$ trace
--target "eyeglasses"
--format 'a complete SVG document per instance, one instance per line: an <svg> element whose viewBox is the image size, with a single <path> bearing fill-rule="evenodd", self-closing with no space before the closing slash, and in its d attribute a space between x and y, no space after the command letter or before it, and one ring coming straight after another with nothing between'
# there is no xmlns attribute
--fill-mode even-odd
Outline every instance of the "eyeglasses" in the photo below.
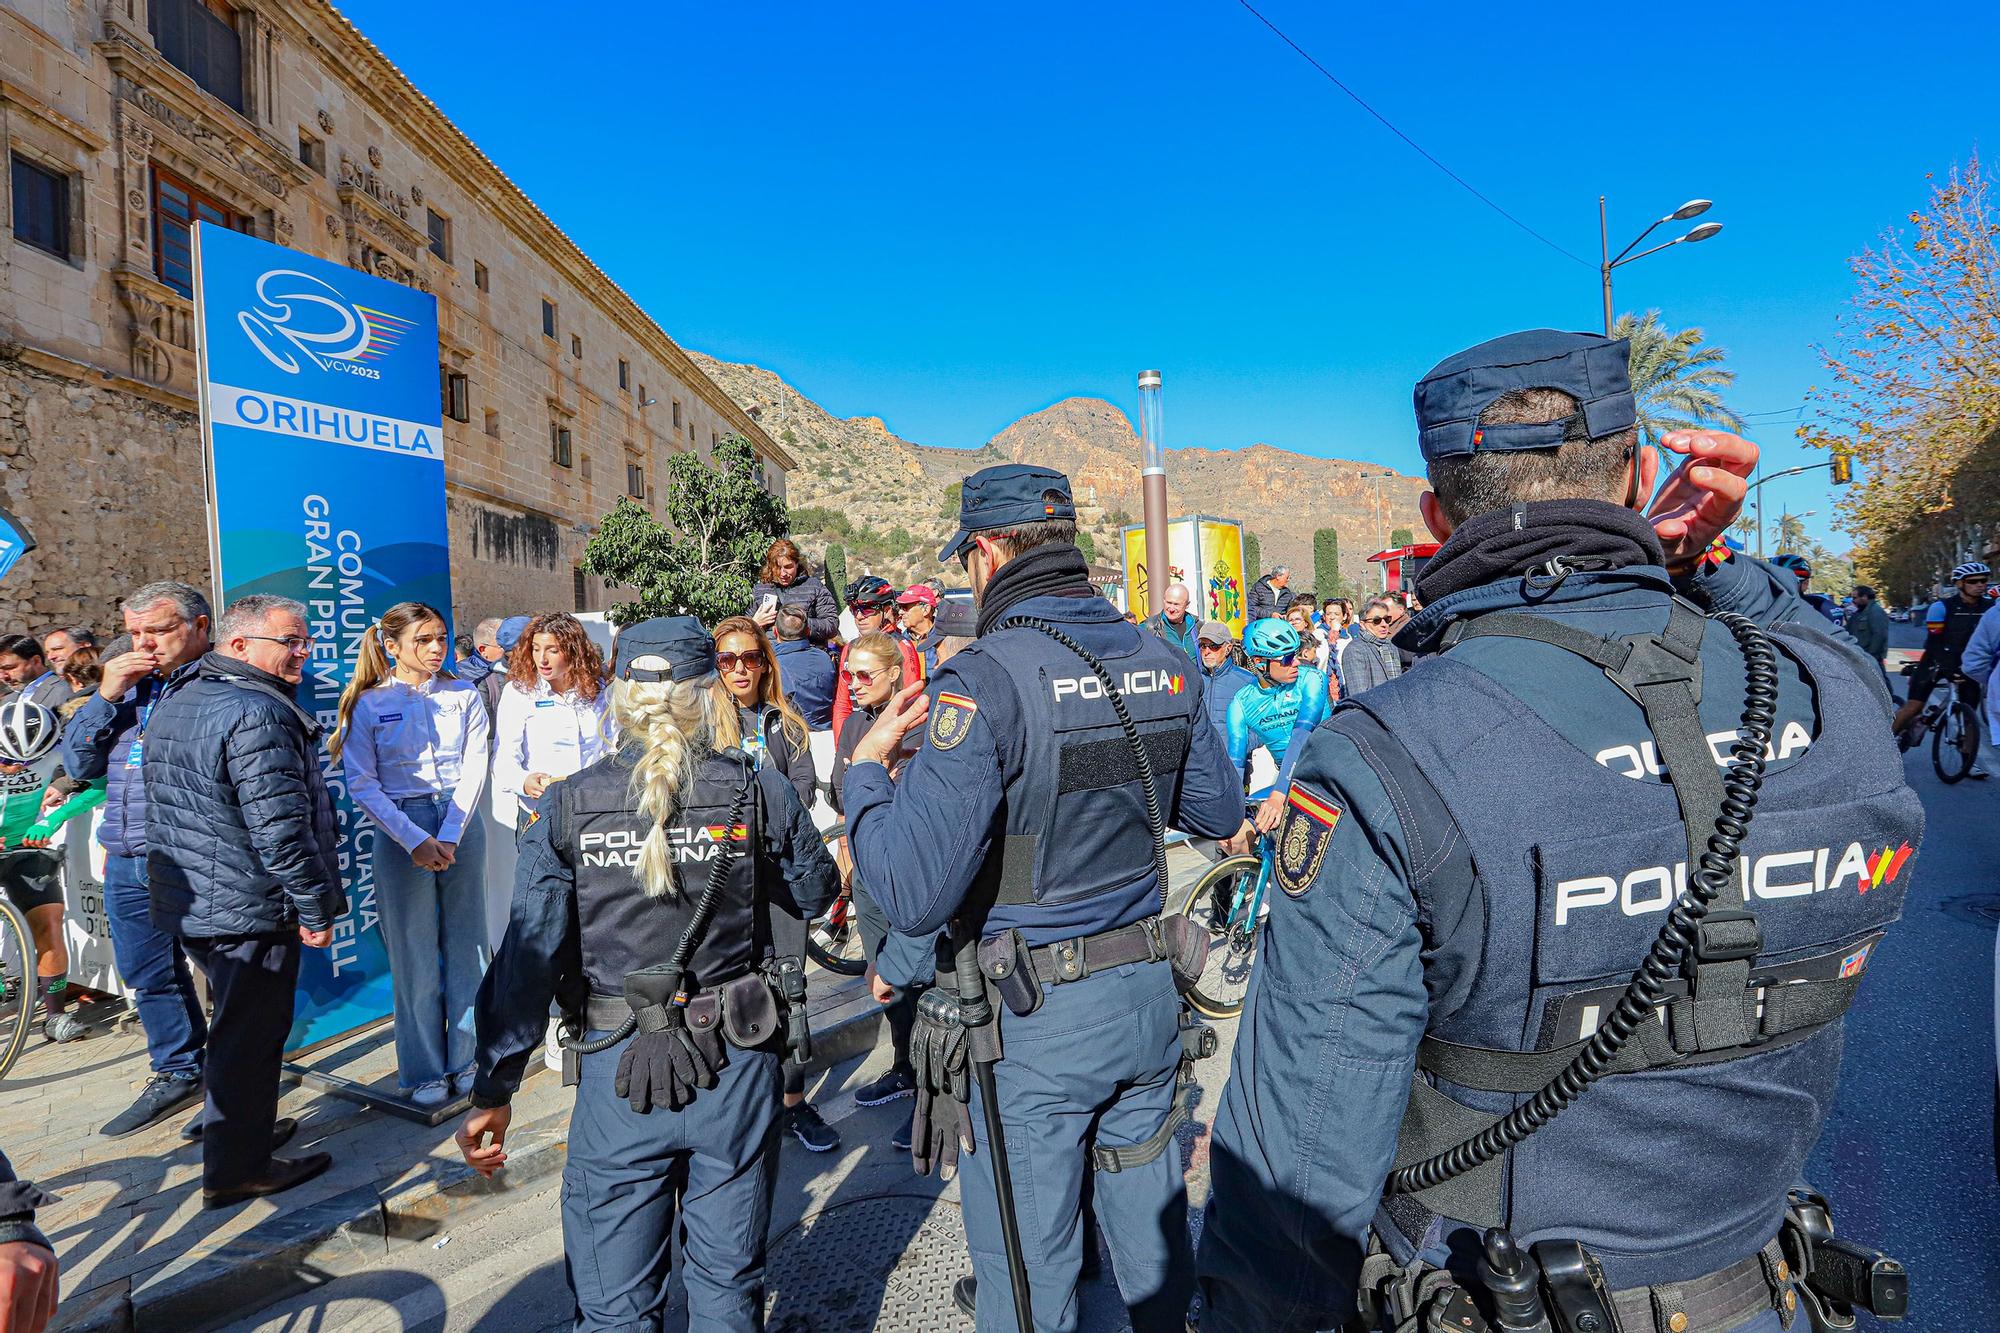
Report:
<svg viewBox="0 0 2000 1333"><path fill-rule="evenodd" d="M1371 626L1384 626L1398 624L1402 617L1386 616L1369 616L1363 618L1362 623Z"/></svg>
<svg viewBox="0 0 2000 1333"><path fill-rule="evenodd" d="M303 655L309 651L314 641L311 636L301 636L295 635L278 637L261 635L243 635L244 639L269 642L283 645L291 655Z"/></svg>
<svg viewBox="0 0 2000 1333"><path fill-rule="evenodd" d="M887 678L890 671L886 668L880 669L850 668L848 673L852 681L864 687L870 687L877 681Z"/></svg>
<svg viewBox="0 0 2000 1333"><path fill-rule="evenodd" d="M885 613L888 608L884 605L873 605L851 604L850 609L856 616L871 615L879 616Z"/></svg>
<svg viewBox="0 0 2000 1333"><path fill-rule="evenodd" d="M743 653L727 652L717 652L716 657L717 667L723 671L732 671L741 667L745 669L761 669L767 664L762 650L752 650Z"/></svg>
<svg viewBox="0 0 2000 1333"><path fill-rule="evenodd" d="M1260 659L1271 665L1289 667L1295 665L1299 656L1296 651L1282 656Z"/></svg>
<svg viewBox="0 0 2000 1333"><path fill-rule="evenodd" d="M1230 648L1230 644L1218 643L1213 643L1204 641L1199 645L1203 651L1217 651L1226 652Z"/></svg>

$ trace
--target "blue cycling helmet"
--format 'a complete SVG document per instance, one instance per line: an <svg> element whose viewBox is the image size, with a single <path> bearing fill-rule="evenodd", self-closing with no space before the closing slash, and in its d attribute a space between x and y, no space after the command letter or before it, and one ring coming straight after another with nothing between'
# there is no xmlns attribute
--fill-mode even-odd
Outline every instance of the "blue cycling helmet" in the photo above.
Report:
<svg viewBox="0 0 2000 1333"><path fill-rule="evenodd" d="M1771 563L1781 568L1785 568L1802 577L1809 577L1813 572L1810 563L1797 554L1786 553L1774 557Z"/></svg>
<svg viewBox="0 0 2000 1333"><path fill-rule="evenodd" d="M1280 658L1297 653L1302 645L1300 635L1288 621L1273 617L1265 617L1252 622L1246 629L1244 641L1246 655L1251 658Z"/></svg>

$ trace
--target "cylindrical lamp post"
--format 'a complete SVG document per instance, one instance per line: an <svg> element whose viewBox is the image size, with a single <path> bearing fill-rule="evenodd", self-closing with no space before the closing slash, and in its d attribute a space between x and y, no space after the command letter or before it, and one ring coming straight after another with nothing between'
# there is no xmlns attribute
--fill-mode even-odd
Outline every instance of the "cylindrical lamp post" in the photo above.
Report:
<svg viewBox="0 0 2000 1333"><path fill-rule="evenodd" d="M1139 373L1143 516L1147 570L1148 615L1157 615L1164 611L1164 600L1169 581L1168 517L1161 392L1162 376L1159 370L1146 370Z"/></svg>

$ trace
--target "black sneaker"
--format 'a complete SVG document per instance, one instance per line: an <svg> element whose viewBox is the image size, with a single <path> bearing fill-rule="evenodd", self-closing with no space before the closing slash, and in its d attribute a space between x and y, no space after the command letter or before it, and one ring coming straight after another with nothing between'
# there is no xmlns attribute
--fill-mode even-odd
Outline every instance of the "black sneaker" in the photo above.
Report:
<svg viewBox="0 0 2000 1333"><path fill-rule="evenodd" d="M900 1098L914 1096L915 1086L910 1074L892 1069L883 1075L858 1089L855 1094L855 1100L858 1105L866 1107L878 1106Z"/></svg>
<svg viewBox="0 0 2000 1333"><path fill-rule="evenodd" d="M840 1136L827 1124L812 1103L802 1101L798 1105L786 1108L784 1114L786 1131L792 1134L808 1150L815 1153L823 1153L837 1150L841 1145Z"/></svg>
<svg viewBox="0 0 2000 1333"><path fill-rule="evenodd" d="M957 1279L952 1288L952 1299L956 1308L967 1318L976 1319L976 1278L970 1274Z"/></svg>
<svg viewBox="0 0 2000 1333"><path fill-rule="evenodd" d="M185 1106L191 1101L199 1101L203 1091L200 1077L188 1078L155 1073L130 1107L101 1128L100 1135L108 1137L122 1137L146 1128Z"/></svg>
<svg viewBox="0 0 2000 1333"><path fill-rule="evenodd" d="M912 1150L914 1112L911 1116L904 1121L899 1128L892 1133L891 1144L893 1149L906 1153Z"/></svg>

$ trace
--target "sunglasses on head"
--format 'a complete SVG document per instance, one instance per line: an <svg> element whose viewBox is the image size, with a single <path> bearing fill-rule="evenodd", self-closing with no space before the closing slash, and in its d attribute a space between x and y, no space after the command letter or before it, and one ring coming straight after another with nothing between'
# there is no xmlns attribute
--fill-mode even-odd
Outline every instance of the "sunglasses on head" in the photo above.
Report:
<svg viewBox="0 0 2000 1333"><path fill-rule="evenodd" d="M716 659L718 669L725 671L735 670L740 666L744 668L762 668L765 664L765 658L762 650L751 650L743 653L729 652L717 652Z"/></svg>

